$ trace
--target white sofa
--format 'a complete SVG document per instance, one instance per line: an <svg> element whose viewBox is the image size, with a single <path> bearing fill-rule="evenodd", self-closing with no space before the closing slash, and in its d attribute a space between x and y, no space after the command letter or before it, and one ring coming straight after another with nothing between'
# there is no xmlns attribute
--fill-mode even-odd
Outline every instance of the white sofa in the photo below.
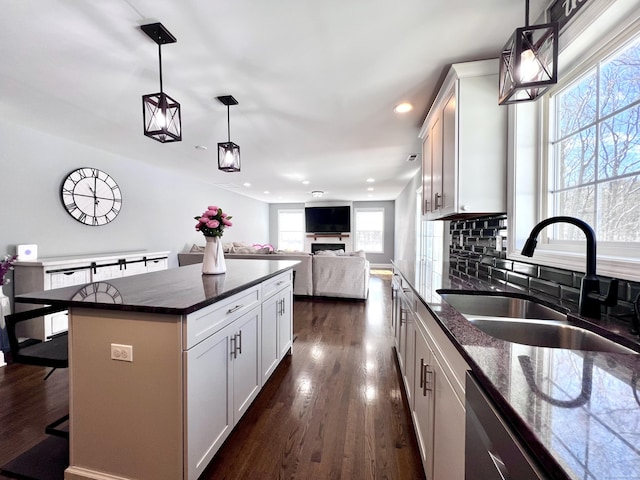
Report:
<svg viewBox="0 0 640 480"><path fill-rule="evenodd" d="M317 296L340 297L347 298L366 299L368 295L370 272L369 262L362 256L336 255L314 255L312 272L313 286L313 294Z"/></svg>
<svg viewBox="0 0 640 480"><path fill-rule="evenodd" d="M255 259L278 260L296 260L301 262L292 268L295 274L294 285L294 295L302 295L309 296L313 295L312 278L312 256L307 253L299 252L301 253L273 253L269 254L257 253L224 253L225 258L232 259ZM187 253L178 253L178 262L179 266L183 266L203 262L203 252L189 252Z"/></svg>
<svg viewBox="0 0 640 480"><path fill-rule="evenodd" d="M332 252L326 254L290 253L278 252L269 254L259 253L225 253L225 258L281 260L297 260L301 262L293 268L295 273L294 288L294 295L309 296L320 296L362 299L366 299L368 294L370 271L369 263L363 255L336 255ZM189 252L187 253L178 253L178 260L179 266L183 266L202 262L203 252Z"/></svg>

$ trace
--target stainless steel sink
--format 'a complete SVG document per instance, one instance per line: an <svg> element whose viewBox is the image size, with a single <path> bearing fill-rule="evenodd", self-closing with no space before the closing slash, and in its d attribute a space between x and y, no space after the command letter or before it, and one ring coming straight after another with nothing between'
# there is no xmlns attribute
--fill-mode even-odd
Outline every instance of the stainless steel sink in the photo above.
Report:
<svg viewBox="0 0 640 480"><path fill-rule="evenodd" d="M484 332L496 338L511 342L535 346L629 354L637 354L637 352L567 320L566 314L532 300L516 296L489 294L479 294L475 292L450 292L444 291L439 294L443 299L467 318L471 323Z"/></svg>
<svg viewBox="0 0 640 480"><path fill-rule="evenodd" d="M492 336L506 341L535 346L567 349L629 354L637 354L637 352L588 330L564 321L550 320L541 320L499 317L479 317L467 316L468 320L479 329Z"/></svg>
<svg viewBox="0 0 640 480"><path fill-rule="evenodd" d="M523 298L501 295L491 295L464 293L441 293L440 295L444 300L461 313L467 315L473 315L516 318L531 319L562 320L566 320L566 314L555 310L539 303Z"/></svg>

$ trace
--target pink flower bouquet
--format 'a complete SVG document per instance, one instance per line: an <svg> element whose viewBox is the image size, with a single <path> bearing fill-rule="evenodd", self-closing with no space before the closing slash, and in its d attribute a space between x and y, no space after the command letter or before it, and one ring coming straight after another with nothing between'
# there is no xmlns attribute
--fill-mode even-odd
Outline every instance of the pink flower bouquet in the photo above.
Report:
<svg viewBox="0 0 640 480"><path fill-rule="evenodd" d="M196 231L200 231L207 237L221 237L225 228L233 226L231 220L232 217L227 215L222 209L216 206L209 206L207 210L200 216L194 217L198 222L195 227Z"/></svg>

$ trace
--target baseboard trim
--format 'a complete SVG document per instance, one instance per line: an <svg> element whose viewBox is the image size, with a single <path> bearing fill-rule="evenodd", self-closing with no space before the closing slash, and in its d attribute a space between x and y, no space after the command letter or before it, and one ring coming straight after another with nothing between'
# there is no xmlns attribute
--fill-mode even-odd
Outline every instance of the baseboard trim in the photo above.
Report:
<svg viewBox="0 0 640 480"><path fill-rule="evenodd" d="M101 472L99 472L80 467L74 466L69 466L65 471L64 480L131 480L126 477L117 476Z"/></svg>
<svg viewBox="0 0 640 480"><path fill-rule="evenodd" d="M370 269L382 269L393 270L393 265L391 264L385 264L379 263L381 264L376 264L370 263Z"/></svg>

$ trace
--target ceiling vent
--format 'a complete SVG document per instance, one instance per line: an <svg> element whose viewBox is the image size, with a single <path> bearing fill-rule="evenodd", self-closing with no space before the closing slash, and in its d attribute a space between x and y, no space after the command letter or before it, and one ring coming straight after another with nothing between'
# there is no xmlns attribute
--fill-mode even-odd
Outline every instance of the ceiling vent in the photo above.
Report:
<svg viewBox="0 0 640 480"><path fill-rule="evenodd" d="M419 154L411 154L407 157L406 161L409 162L413 162L417 160Z"/></svg>

